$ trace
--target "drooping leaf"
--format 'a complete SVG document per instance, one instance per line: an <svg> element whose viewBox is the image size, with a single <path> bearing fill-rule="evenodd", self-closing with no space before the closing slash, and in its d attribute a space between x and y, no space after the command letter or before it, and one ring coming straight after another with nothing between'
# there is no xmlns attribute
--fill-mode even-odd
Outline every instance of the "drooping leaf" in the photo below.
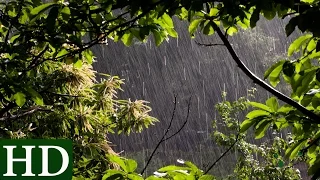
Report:
<svg viewBox="0 0 320 180"><path fill-rule="evenodd" d="M44 104L42 96L36 91L32 88L31 87L27 87L26 89L29 94L31 95L31 99L38 105L42 105Z"/></svg>
<svg viewBox="0 0 320 180"><path fill-rule="evenodd" d="M173 28L174 26L173 22L171 18L168 14L164 13L161 18L162 18L162 19L166 24L168 27Z"/></svg>
<svg viewBox="0 0 320 180"><path fill-rule="evenodd" d="M246 129L249 129L252 125L256 123L257 122L253 119L247 119L243 121L240 126L240 133L242 133L246 131L248 130Z"/></svg>
<svg viewBox="0 0 320 180"><path fill-rule="evenodd" d="M191 36L192 34L192 37L198 27L201 21L202 23L203 19L193 19L188 28L188 30Z"/></svg>
<svg viewBox="0 0 320 180"><path fill-rule="evenodd" d="M56 20L58 16L59 12L59 7L57 6L55 6L51 8L46 20L46 25L47 29L49 32L53 32L55 29Z"/></svg>
<svg viewBox="0 0 320 180"><path fill-rule="evenodd" d="M123 43L127 46L130 46L132 43L133 37L134 37L132 33L129 31L127 31L122 37L121 39Z"/></svg>
<svg viewBox="0 0 320 180"><path fill-rule="evenodd" d="M283 65L283 72L286 76L291 77L292 77L292 76L295 72L295 68L294 64L289 61L286 61Z"/></svg>
<svg viewBox="0 0 320 180"><path fill-rule="evenodd" d="M294 17L292 18L291 18L289 22L286 26L285 29L287 37L291 35L298 23L298 17Z"/></svg>
<svg viewBox="0 0 320 180"><path fill-rule="evenodd" d="M57 4L55 3L45 3L32 9L30 13L32 15L38 15L38 14L43 12L53 6Z"/></svg>
<svg viewBox="0 0 320 180"><path fill-rule="evenodd" d="M264 120L258 124L255 131L255 137L256 139L260 139L260 138L264 137L266 131L271 124L271 121L269 120Z"/></svg>
<svg viewBox="0 0 320 180"><path fill-rule="evenodd" d="M264 79L267 79L269 77L270 73L271 73L277 68L280 66L282 66L284 64L285 60L282 60L274 64L268 69L266 71L264 74Z"/></svg>
<svg viewBox="0 0 320 180"><path fill-rule="evenodd" d="M254 9L254 10L251 16L250 21L250 27L253 28L255 27L257 22L260 18L260 11L262 11L258 8Z"/></svg>
<svg viewBox="0 0 320 180"><path fill-rule="evenodd" d="M288 49L288 55L289 57L295 52L299 51L300 47L308 41L306 40L310 40L308 39L312 38L312 34L306 34L304 35L303 35L298 38L292 43L290 45Z"/></svg>

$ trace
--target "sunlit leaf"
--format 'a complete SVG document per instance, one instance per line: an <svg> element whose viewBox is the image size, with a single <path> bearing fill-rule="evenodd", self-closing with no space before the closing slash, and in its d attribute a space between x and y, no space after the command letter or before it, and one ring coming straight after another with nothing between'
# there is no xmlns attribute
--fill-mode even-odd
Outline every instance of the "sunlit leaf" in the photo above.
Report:
<svg viewBox="0 0 320 180"><path fill-rule="evenodd" d="M203 19L193 19L188 28L188 30L191 36L192 35L193 35L198 27L201 21L202 23Z"/></svg>
<svg viewBox="0 0 320 180"><path fill-rule="evenodd" d="M25 94L21 92L16 92L18 93L14 94L13 98L15 99L16 104L20 107L21 107L25 104L26 100L26 98Z"/></svg>
<svg viewBox="0 0 320 180"><path fill-rule="evenodd" d="M302 36L301 36L298 38L292 43L290 45L288 49L288 56L290 56L295 52L299 51L300 47L305 43L311 38L312 38L312 34L306 34Z"/></svg>
<svg viewBox="0 0 320 180"><path fill-rule="evenodd" d="M38 15L38 14L43 12L53 6L57 4L55 3L45 3L32 9L30 13L32 15Z"/></svg>
<svg viewBox="0 0 320 180"><path fill-rule="evenodd" d="M277 99L274 97L269 98L266 102L266 105L271 108L272 111L275 112L278 110L278 106L279 106Z"/></svg>

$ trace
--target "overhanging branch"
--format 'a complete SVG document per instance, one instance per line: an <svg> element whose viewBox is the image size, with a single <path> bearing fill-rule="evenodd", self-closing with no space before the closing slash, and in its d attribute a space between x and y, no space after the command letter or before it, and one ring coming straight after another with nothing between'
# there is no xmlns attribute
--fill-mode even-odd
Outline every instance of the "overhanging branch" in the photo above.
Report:
<svg viewBox="0 0 320 180"><path fill-rule="evenodd" d="M249 68L240 60L229 41L228 40L217 25L213 22L212 21L212 26L219 36L223 43L225 45L233 59L237 64L240 69L255 83L274 95L276 97L286 103L294 107L305 115L308 116L313 123L320 124L320 118L318 115L311 111L307 109L303 106L289 97L285 95L268 84L261 79L249 70Z"/></svg>

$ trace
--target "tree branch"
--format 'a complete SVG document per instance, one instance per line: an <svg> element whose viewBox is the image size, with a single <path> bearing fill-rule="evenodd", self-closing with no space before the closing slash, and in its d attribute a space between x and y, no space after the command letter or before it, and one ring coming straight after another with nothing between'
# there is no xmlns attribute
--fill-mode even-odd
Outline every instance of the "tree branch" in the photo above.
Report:
<svg viewBox="0 0 320 180"><path fill-rule="evenodd" d="M185 126L187 124L190 113L191 98L190 96L188 103L187 115L186 118L184 122L176 132L170 136L164 139L163 141L166 141L170 139L179 133Z"/></svg>
<svg viewBox="0 0 320 180"><path fill-rule="evenodd" d="M30 115L38 111L41 111L52 112L52 110L46 109L44 109L40 107L31 107L29 110L23 113L11 116L8 116L0 118L0 121L13 120L29 115Z"/></svg>
<svg viewBox="0 0 320 180"><path fill-rule="evenodd" d="M141 172L140 174L142 175L145 171L153 158L157 150L160 146L162 143L178 134L184 127L188 120L189 116L191 100L191 98L189 99L188 104L188 109L186 119L184 123L179 129L178 131L177 131L167 138L165 138L169 131L172 125L173 120L175 115L177 103L176 98L177 98L175 94L174 99L174 107L170 121L168 126L165 132L160 140L157 144L153 151L148 159L148 160L145 166Z"/></svg>
<svg viewBox="0 0 320 180"><path fill-rule="evenodd" d="M205 47L212 46L226 46L224 44L218 43L210 43L208 44L200 43L197 41L195 41L196 44L200 46L207 46Z"/></svg>
<svg viewBox="0 0 320 180"><path fill-rule="evenodd" d="M235 142L222 154L210 167L206 170L204 174L207 174L220 160L233 148L238 141L240 133L238 133L236 137Z"/></svg>
<svg viewBox="0 0 320 180"><path fill-rule="evenodd" d="M228 40L224 35L218 26L213 22L212 21L212 25L214 29L218 34L220 38L221 39L228 50L233 59L237 64L240 69L255 83L257 84L272 94L279 99L288 104L294 107L301 112L310 118L312 119L310 119L313 123L320 124L319 116L313 112L308 110L297 102L280 92L272 87L250 71L242 61L241 61L232 47L232 46Z"/></svg>

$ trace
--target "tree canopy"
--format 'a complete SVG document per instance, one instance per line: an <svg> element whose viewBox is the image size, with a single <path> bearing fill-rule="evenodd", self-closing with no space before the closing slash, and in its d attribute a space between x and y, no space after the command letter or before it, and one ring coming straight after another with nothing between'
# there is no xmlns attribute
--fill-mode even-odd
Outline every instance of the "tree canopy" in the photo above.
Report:
<svg viewBox="0 0 320 180"><path fill-rule="evenodd" d="M142 178L135 172L136 164L133 160L123 160L117 156L108 156L114 153L108 145L106 134L114 132L122 133L139 132L158 120L148 115L151 109L143 100L134 101L117 99L116 94L121 89L122 79L103 74L104 78L98 81L91 65L95 60L90 48L98 44L106 44L110 41L121 42L128 46L135 40L144 42L152 35L156 45L160 45L165 39L178 37L172 18L176 17L189 23L188 30L192 39L198 31L206 35L217 35L241 70L255 83L276 96L264 102L253 102L249 104L257 109L248 113L240 128L240 133L246 132L249 128L254 127L256 138L261 138L269 128L280 130L291 127L293 136L293 143L288 146L285 153L289 158L303 157L309 165L308 173L315 179L320 176L320 163L319 146L320 72L318 63L320 55L320 12L318 0L289 0L285 1L271 0L258 1L254 0L219 0L215 1L201 0L78 0L43 2L39 0L19 0L0 2L0 99L0 126L2 138L67 138L73 140L75 156L74 177L79 178L101 179L107 169L113 167L124 171L108 171L110 176L105 178L125 177L131 179ZM296 29L303 33L289 46L287 58L279 60L266 70L264 78L269 80L270 85L251 72L239 58L227 38L240 30L255 27L261 16L269 20L276 18L290 19L285 28L287 37ZM168 173L170 177L181 176L177 170L185 170L195 178L212 178L196 168L191 162L183 162L188 167L164 167L160 171ZM291 86L291 95L287 96L275 89L281 80ZM279 105L277 99L283 101L285 105Z"/></svg>

